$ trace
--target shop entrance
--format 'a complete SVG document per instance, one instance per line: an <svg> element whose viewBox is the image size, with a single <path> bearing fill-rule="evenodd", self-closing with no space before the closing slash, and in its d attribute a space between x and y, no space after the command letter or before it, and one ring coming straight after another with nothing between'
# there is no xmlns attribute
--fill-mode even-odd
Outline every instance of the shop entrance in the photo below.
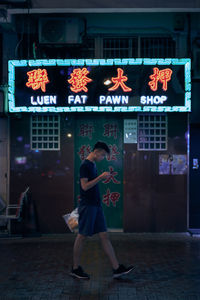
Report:
<svg viewBox="0 0 200 300"><path fill-rule="evenodd" d="M119 229L123 227L123 222L122 218L123 214L123 149L122 136L123 128L121 119L107 117L93 114L94 115L87 115L81 116L76 118L75 143L75 175L74 173L75 182L74 186L75 188L74 192L75 198L75 204L76 206L80 198L79 191L79 169L82 162L88 155L90 151L92 151L94 144L98 141L102 141L108 144L110 151L110 155L100 163L97 163L98 174L105 171L109 171L112 173L110 177L99 184L101 193L102 203L107 223L108 228L114 228Z"/></svg>

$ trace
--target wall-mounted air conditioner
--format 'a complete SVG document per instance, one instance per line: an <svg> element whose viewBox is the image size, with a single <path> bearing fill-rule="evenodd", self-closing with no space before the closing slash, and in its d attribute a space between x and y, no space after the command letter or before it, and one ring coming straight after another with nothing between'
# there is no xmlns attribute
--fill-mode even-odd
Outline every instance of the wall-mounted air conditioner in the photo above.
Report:
<svg viewBox="0 0 200 300"><path fill-rule="evenodd" d="M81 36L84 30L84 24L82 20L78 18L53 18L47 17L49 18L40 18L39 21L39 43L44 44L80 44L81 42Z"/></svg>

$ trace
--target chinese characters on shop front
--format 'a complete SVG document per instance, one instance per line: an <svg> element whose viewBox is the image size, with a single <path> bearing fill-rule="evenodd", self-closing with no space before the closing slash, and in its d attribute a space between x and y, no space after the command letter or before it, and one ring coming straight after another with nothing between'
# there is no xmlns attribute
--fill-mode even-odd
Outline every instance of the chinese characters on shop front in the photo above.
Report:
<svg viewBox="0 0 200 300"><path fill-rule="evenodd" d="M110 150L110 154L106 156L108 167L106 163L106 168L108 168L110 175L106 179L101 182L110 187L103 190L105 190L102 197L102 201L107 207L111 207L111 205L116 208L121 196L121 192L118 188L113 190L113 187L121 185L121 180L119 173L115 168L115 166L113 163L117 162L120 156L120 151L116 143L109 143L110 140L118 141L118 131L119 133L118 125L114 122L107 122L102 124L101 128L99 128L101 135L104 139L107 139L106 143L108 144ZM93 123L86 122L88 123L80 123L78 129L77 135L79 139L83 138L84 140L87 139L89 143L80 143L77 153L79 158L81 162L86 159L89 154L92 150L90 143L96 136L94 127ZM80 199L78 194L76 199Z"/></svg>
<svg viewBox="0 0 200 300"><path fill-rule="evenodd" d="M172 70L168 68L167 69L159 70L157 67L153 68L154 74L152 75L150 75L150 79L152 79L153 80L148 83L152 91L157 91L158 87L158 81L159 81L163 84L162 88L165 92L167 89L167 83L171 80Z"/></svg>
<svg viewBox="0 0 200 300"><path fill-rule="evenodd" d="M86 67L82 69L78 68L76 70L75 68L71 74L70 73L71 79L67 81L72 85L70 88L73 92L77 93L82 91L86 92L88 91L87 84L88 83L92 81L91 79L86 76L90 73L89 72Z"/></svg>
<svg viewBox="0 0 200 300"><path fill-rule="evenodd" d="M70 74L70 79L66 78L65 83L68 85L69 89L74 94L68 94L65 100L67 105L74 106L78 106L87 105L88 95L88 89L91 87L87 85L94 81L91 77L90 71L85 67L81 68L74 68ZM110 81L112 85L108 90L108 92L113 92L117 90L120 94L103 95L99 95L97 101L99 105L129 105L129 100L130 94L125 94L130 92L134 93L134 87L130 87L128 76L124 76L124 70L121 68L117 68L117 77L111 77ZM46 93L47 86L53 85L53 79L50 80L47 69L35 69L27 72L27 76L28 76L26 84L27 87L33 90L40 90L44 93ZM156 92L160 88L159 83L163 84L162 85L162 89L165 93L167 91L169 83L171 80L173 71L169 68L166 68L161 70L155 66L153 69L153 74L147 74L147 77L151 80L147 82L149 88L152 92ZM48 95L41 95L31 96L30 99L31 105L37 106L50 105L57 105L57 95ZM145 105L158 105L163 104L168 100L166 95L154 95L140 95L140 104Z"/></svg>
<svg viewBox="0 0 200 300"><path fill-rule="evenodd" d="M110 203L112 203L113 207L116 207L116 202L119 201L120 195L120 193L116 192L110 192L110 189L107 189L106 194L103 195L103 199L102 202L108 207L110 207Z"/></svg>
<svg viewBox="0 0 200 300"><path fill-rule="evenodd" d="M118 75L116 78L112 77L112 81L115 85L107 90L111 91L115 91L120 86L124 92L128 92L132 91L132 89L126 86L124 82L126 82L128 79L128 77L123 75L124 71L120 68L117 69Z"/></svg>
<svg viewBox="0 0 200 300"><path fill-rule="evenodd" d="M40 70L42 69L36 69L38 70L34 70L27 72L28 78L28 82L26 84L27 87L31 87L34 90L40 89L40 87L43 92L46 92L46 84L50 82L49 81L47 71L46 69Z"/></svg>

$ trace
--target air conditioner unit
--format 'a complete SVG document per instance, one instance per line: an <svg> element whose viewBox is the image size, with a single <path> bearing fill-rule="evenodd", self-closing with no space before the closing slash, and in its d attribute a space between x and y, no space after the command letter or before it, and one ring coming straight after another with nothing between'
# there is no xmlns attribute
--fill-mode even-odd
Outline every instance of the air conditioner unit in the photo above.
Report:
<svg viewBox="0 0 200 300"><path fill-rule="evenodd" d="M80 44L81 42L81 33L84 29L84 25L82 20L78 18L42 18L40 19L39 20L39 42L42 44Z"/></svg>

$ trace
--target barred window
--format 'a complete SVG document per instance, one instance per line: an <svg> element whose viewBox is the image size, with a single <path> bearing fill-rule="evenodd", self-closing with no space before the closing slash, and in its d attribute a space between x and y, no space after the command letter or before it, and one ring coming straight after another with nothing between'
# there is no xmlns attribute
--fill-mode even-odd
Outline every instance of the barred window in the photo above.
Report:
<svg viewBox="0 0 200 300"><path fill-rule="evenodd" d="M104 38L103 41L103 58L122 58L133 57L137 57L137 51L138 43L137 38L130 38L124 37L126 38Z"/></svg>
<svg viewBox="0 0 200 300"><path fill-rule="evenodd" d="M136 57L147 58L172 58L176 56L176 44L175 40L171 37L143 37L137 36L139 37L119 37L113 38L111 37L107 38L103 38L102 53L101 57L106 58L126 58L131 57L138 58Z"/></svg>
<svg viewBox="0 0 200 300"><path fill-rule="evenodd" d="M59 150L60 148L60 116L58 115L32 115L31 118L31 127L30 125L31 131L31 149L34 150Z"/></svg>
<svg viewBox="0 0 200 300"><path fill-rule="evenodd" d="M141 46L141 52L140 57L154 58L172 58L176 56L176 51L175 41L170 37L142 37L141 39L141 43L140 48Z"/></svg>
<svg viewBox="0 0 200 300"><path fill-rule="evenodd" d="M84 39L83 42L81 50L79 53L79 57L81 53L81 56L83 58L91 58L91 59L95 57L95 39L93 38L86 38L88 39Z"/></svg>
<svg viewBox="0 0 200 300"><path fill-rule="evenodd" d="M167 150L167 140L168 136L167 115L165 114L138 114L138 150L153 151L162 151Z"/></svg>

